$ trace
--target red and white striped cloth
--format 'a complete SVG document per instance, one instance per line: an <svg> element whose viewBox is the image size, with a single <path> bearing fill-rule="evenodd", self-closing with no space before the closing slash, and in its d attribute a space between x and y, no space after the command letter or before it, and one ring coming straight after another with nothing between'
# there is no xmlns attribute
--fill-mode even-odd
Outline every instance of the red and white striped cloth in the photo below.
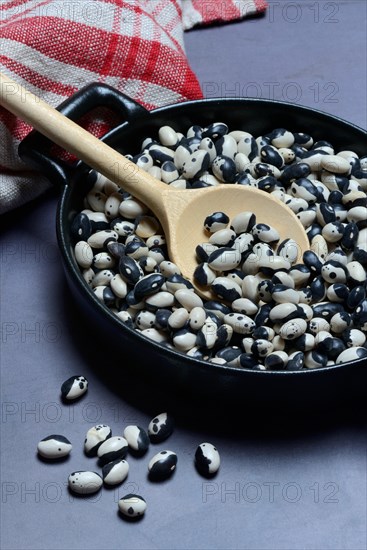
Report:
<svg viewBox="0 0 367 550"><path fill-rule="evenodd" d="M262 12L267 8L264 0L94 0L2 0L0 7L0 70L55 107L83 86L91 82L106 83L125 93L149 109L169 104L202 97L200 85L187 60L183 40L183 31L198 25L229 21ZM30 130L29 126L0 107L0 214L12 209L38 196L50 185L46 178L35 173L18 158L17 145ZM97 134L95 126L87 128Z"/></svg>
<svg viewBox="0 0 367 550"><path fill-rule="evenodd" d="M242 19L248 16L264 12L268 6L266 0L182 0L182 10L183 26L184 30L188 30L196 26L217 23L229 22L235 20Z"/></svg>

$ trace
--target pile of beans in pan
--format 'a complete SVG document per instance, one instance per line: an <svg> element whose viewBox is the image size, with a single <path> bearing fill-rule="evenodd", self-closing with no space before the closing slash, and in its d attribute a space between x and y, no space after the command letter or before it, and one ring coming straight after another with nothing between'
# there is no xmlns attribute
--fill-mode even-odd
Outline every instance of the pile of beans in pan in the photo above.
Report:
<svg viewBox="0 0 367 550"><path fill-rule="evenodd" d="M329 141L314 142L312 136L279 128L259 137L242 130L231 130L225 123L217 122L207 127L191 126L185 135L168 126L160 127L157 139L145 138L137 155L125 155L141 168L172 187L186 190L230 183L252 186L271 194L286 204L297 216L307 232L310 246L299 259L296 243L290 239L281 242L276 229L246 210L240 211L231 221L225 212L214 212L203 221L207 234L207 242L199 243L196 250L198 265L195 274L196 282L212 291L216 299L204 301L196 292L191 283L182 277L179 268L169 261L164 235L159 222L143 204L100 174L90 173L95 182L84 201L84 209L76 215L72 225L75 257L85 280L99 299L128 326L165 347L204 361L257 370L295 370L319 368L367 357L367 273L367 158L348 150L336 150Z"/></svg>

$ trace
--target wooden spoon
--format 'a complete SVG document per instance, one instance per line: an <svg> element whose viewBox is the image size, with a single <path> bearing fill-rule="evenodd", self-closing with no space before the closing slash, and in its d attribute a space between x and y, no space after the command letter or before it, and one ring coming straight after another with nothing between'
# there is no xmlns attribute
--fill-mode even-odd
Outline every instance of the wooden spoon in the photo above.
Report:
<svg viewBox="0 0 367 550"><path fill-rule="evenodd" d="M169 258L180 268L182 275L190 280L200 295L209 299L213 298L212 293L196 284L193 278L194 271L198 264L194 250L198 244L209 240L203 224L205 218L214 212L221 211L226 213L231 219L241 211L255 212L258 223L266 223L277 229L282 240L290 237L296 241L298 245L300 262L304 251L309 248L308 238L302 225L293 212L279 200L267 193L252 187L232 184L226 184L213 187L190 190L182 190L174 189L154 178L126 158L21 86L0 72L0 104L15 115L28 123L41 133L114 182L146 205L160 221L167 241Z"/></svg>

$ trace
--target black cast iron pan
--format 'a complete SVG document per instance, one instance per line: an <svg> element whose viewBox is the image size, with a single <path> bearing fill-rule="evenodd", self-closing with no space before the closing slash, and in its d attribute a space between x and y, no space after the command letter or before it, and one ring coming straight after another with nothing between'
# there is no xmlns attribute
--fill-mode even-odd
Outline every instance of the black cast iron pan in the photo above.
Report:
<svg viewBox="0 0 367 550"><path fill-rule="evenodd" d="M366 359L324 368L292 372L282 371L254 371L204 362L165 348L127 327L96 298L83 279L73 257L70 228L74 215L83 208L82 201L92 184L88 175L90 168L80 161L70 165L54 155L52 143L34 130L20 143L19 152L21 158L43 172L52 183L62 188L56 220L57 237L70 290L87 323L82 330L93 331L92 345L113 350L112 359L116 383L122 384L131 367L145 384L174 393L187 395L188 407L193 398L205 407L256 406L263 408L309 409L317 407L336 406L350 399L364 400L366 396L367 364ZM351 150L362 156L367 154L367 134L363 129L330 115L301 106L269 100L245 98L214 99L191 101L148 111L136 102L107 85L91 84L60 105L58 110L75 121L99 107L106 107L114 112L116 119L123 121L103 136L102 140L123 154L139 152L142 140L147 137L156 137L160 127L166 124L183 133L193 124L207 125L216 121L226 122L232 129L243 129L258 136L275 128L284 127L295 132L307 132L316 140L329 139L337 149Z"/></svg>

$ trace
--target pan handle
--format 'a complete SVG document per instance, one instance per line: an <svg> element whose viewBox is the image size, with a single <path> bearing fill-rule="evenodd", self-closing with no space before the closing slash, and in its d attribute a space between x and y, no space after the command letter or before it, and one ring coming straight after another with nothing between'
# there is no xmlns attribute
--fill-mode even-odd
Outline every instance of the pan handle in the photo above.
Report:
<svg viewBox="0 0 367 550"><path fill-rule="evenodd" d="M107 84L91 83L81 89L58 106L57 110L72 120L76 121L94 109L100 107L105 107L111 110L128 121L147 116L149 111L129 97ZM54 185L63 186L69 181L75 169L75 164L71 164L59 158L52 152L53 142L33 129L19 144L18 151L20 158L44 174Z"/></svg>

